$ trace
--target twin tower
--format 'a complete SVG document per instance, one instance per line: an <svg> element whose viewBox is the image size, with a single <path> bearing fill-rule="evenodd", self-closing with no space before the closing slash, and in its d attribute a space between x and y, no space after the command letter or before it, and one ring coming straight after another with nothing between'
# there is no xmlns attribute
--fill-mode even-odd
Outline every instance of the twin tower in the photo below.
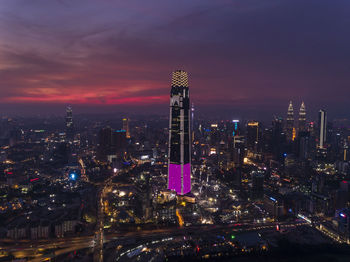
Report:
<svg viewBox="0 0 350 262"><path fill-rule="evenodd" d="M188 75L186 71L178 70L172 73L172 79L170 97L170 110L169 131L168 166L168 189L176 191L177 194L183 195L191 191L191 155L190 148L191 150L190 135L190 101L189 96Z"/></svg>
<svg viewBox="0 0 350 262"><path fill-rule="evenodd" d="M302 102L299 111L299 115L298 120L296 126L295 124L294 111L292 101L290 101L288 108L286 122L286 127L285 125L287 140L289 141L294 140L296 135L296 131L299 132L305 131L306 127L306 110L304 102Z"/></svg>

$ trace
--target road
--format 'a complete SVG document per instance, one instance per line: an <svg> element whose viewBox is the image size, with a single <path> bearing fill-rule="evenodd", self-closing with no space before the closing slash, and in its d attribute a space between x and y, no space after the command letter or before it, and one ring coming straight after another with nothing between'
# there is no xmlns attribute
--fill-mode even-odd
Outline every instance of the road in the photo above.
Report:
<svg viewBox="0 0 350 262"><path fill-rule="evenodd" d="M106 190L108 186L112 183L112 180L122 172L124 172L123 171L117 171L112 173L114 174L106 180L100 187L98 191L97 218L96 229L94 238L94 261L97 262L103 262L103 255L104 233L104 211L105 207L104 205L104 201L106 194Z"/></svg>
<svg viewBox="0 0 350 262"><path fill-rule="evenodd" d="M179 230L170 234L158 235L150 237L144 237L144 239L139 239L134 244L124 245L124 242L116 243L124 246L119 251L115 253L114 257L109 257L108 261L143 261L138 259L136 255L145 250L148 252L153 249L159 251L162 247L166 249L169 243L187 240L195 238L196 239L204 238L214 233L216 235L225 235L234 233L265 230L275 230L278 224L280 229L292 228L308 225L305 221L295 221L295 222L285 223L270 223L260 224L252 223L227 225L213 226L209 226L200 228L196 227L190 228L186 228L183 230ZM149 262L157 257L148 257L148 259L153 258ZM185 245L183 242L181 245Z"/></svg>
<svg viewBox="0 0 350 262"><path fill-rule="evenodd" d="M123 242L127 239L147 239L155 237L170 237L182 235L188 235L203 234L214 231L229 230L233 232L250 231L273 228L278 224L284 227L290 227L298 225L306 225L307 223L303 221L295 221L297 222L281 223L272 222L263 224L250 223L231 225L207 225L178 228L167 228L151 230L144 230L129 232L119 232L107 234L103 236L103 231L97 231L94 236L86 236L82 237L52 240L32 242L21 242L16 245L9 247L3 247L4 250L13 254L18 258L33 257L32 261L42 261L46 258L50 258L67 253L88 248L94 248L94 257L97 253L97 259L103 259L103 243L108 243L112 241L119 241ZM94 245L97 232L100 237L99 245ZM53 249L52 253L44 254L44 250L49 250Z"/></svg>

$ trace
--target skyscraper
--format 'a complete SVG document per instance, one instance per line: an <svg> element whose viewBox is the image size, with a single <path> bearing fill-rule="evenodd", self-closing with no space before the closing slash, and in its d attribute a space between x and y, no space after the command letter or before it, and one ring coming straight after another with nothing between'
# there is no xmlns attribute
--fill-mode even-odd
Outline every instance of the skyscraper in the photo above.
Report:
<svg viewBox="0 0 350 262"><path fill-rule="evenodd" d="M318 124L319 130L319 142L318 144L319 148L323 149L325 146L326 139L327 121L327 114L325 110L320 110L319 113L319 120Z"/></svg>
<svg viewBox="0 0 350 262"><path fill-rule="evenodd" d="M259 127L259 122L254 121L250 121L247 123L246 136L246 140L247 148L252 152L257 152L259 148L260 138L261 137Z"/></svg>
<svg viewBox="0 0 350 262"><path fill-rule="evenodd" d="M66 135L68 139L72 139L74 136L74 128L73 123L72 110L71 106L67 106L66 109Z"/></svg>
<svg viewBox="0 0 350 262"><path fill-rule="evenodd" d="M190 160L191 156L190 149L190 105L188 81L188 76L186 71L178 70L172 73L172 80L170 96L170 110L169 133L168 169L168 189L175 190L178 194L183 195L191 191L191 171Z"/></svg>
<svg viewBox="0 0 350 262"><path fill-rule="evenodd" d="M233 146L231 154L232 166L233 167L232 171L233 175L233 184L238 187L242 186L241 185L242 179L242 169L245 153L245 144L244 137L242 136L234 136L233 139Z"/></svg>
<svg viewBox="0 0 350 262"><path fill-rule="evenodd" d="M274 156L276 160L281 161L283 160L283 153L285 148L286 136L284 132L283 131L283 121L282 117L277 117L275 116L272 122L272 151Z"/></svg>
<svg viewBox="0 0 350 262"><path fill-rule="evenodd" d="M192 102L191 109L191 118L190 122L191 130L191 141L193 144L194 140L194 114L195 108L194 110L194 105Z"/></svg>
<svg viewBox="0 0 350 262"><path fill-rule="evenodd" d="M302 132L305 131L306 125L306 110L304 102L303 101L300 107L299 113L298 126L298 132Z"/></svg>
<svg viewBox="0 0 350 262"><path fill-rule="evenodd" d="M129 123L129 119L127 118L123 118L123 130L125 130L126 134L126 138L128 139L130 138Z"/></svg>
<svg viewBox="0 0 350 262"><path fill-rule="evenodd" d="M294 112L292 102L291 100L288 107L286 122L286 125L285 130L286 128L286 133L287 141L291 141L293 140L293 136L294 120Z"/></svg>
<svg viewBox="0 0 350 262"><path fill-rule="evenodd" d="M232 135L233 136L240 135L240 121L238 120L232 120L231 125L232 123L232 129L230 129L231 134L230 133L230 137Z"/></svg>
<svg viewBox="0 0 350 262"><path fill-rule="evenodd" d="M98 138L99 143L97 153L97 158L101 161L105 161L114 157L115 158L120 157L126 150L127 143L126 136L126 131L122 129L123 130L114 130L110 127L105 127L99 131Z"/></svg>
<svg viewBox="0 0 350 262"><path fill-rule="evenodd" d="M252 181L252 185L251 196L253 199L262 199L264 195L264 173L261 171L253 171L251 174Z"/></svg>

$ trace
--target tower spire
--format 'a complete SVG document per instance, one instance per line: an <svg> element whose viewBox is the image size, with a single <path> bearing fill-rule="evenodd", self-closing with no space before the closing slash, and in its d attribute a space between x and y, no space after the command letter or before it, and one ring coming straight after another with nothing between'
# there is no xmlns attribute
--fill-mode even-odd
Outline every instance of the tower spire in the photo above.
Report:
<svg viewBox="0 0 350 262"><path fill-rule="evenodd" d="M286 134L288 142L293 140L293 136L294 120L294 111L292 101L290 101L289 104L287 114L286 125L285 130L286 128Z"/></svg>
<svg viewBox="0 0 350 262"><path fill-rule="evenodd" d="M298 128L299 132L301 131L305 131L306 121L306 110L304 102L302 102L299 110L299 117L298 121L299 119Z"/></svg>

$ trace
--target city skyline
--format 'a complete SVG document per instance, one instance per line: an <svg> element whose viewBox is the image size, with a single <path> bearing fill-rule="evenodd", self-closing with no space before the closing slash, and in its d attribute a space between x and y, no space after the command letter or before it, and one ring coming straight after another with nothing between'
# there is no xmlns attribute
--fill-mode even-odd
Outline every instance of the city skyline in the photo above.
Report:
<svg viewBox="0 0 350 262"><path fill-rule="evenodd" d="M146 7L135 1L124 3L119 2L67 1L38 1L34 2L4 1L0 13L1 20L0 29L1 38L0 45L1 62L0 66L1 112L15 114L59 113L63 105L71 104L77 113L117 111L143 112L146 107L151 113L167 107L168 88L167 81L170 72L179 67L191 73L193 101L198 112L217 112L225 114L230 109L240 116L250 117L257 111L267 114L284 115L286 102L292 100L298 103L304 100L308 107L309 116L317 116L318 109L326 107L330 117L348 117L346 96L349 83L347 71L349 59L346 12L350 5L344 1L323 2L317 1L282 1L277 3L273 1L225 1L221 2L203 1L180 2L177 6L168 1L162 2L152 1ZM302 17L305 11L309 18L295 21L295 17Z"/></svg>
<svg viewBox="0 0 350 262"><path fill-rule="evenodd" d="M350 66L349 1L299 0L161 0L2 0L0 7L0 261L88 261L101 262L256 261L260 259L271 262L290 261L350 261L350 153L349 70Z"/></svg>

